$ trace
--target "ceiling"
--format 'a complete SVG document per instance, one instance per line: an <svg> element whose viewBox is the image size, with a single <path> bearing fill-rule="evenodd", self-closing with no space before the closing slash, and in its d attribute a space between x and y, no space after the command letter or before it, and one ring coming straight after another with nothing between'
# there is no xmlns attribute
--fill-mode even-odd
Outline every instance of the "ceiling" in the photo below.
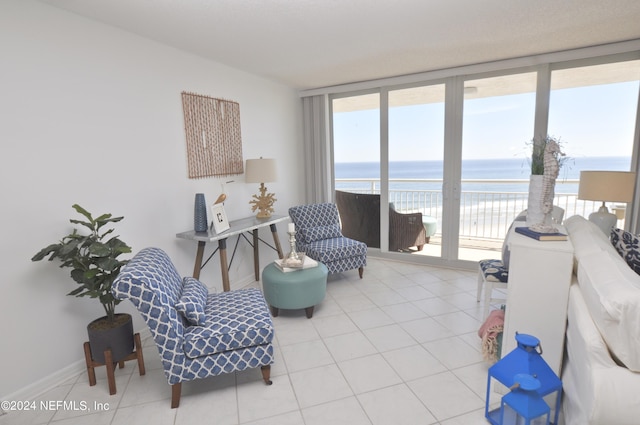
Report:
<svg viewBox="0 0 640 425"><path fill-rule="evenodd" d="M396 76L629 40L640 39L640 0L295 0L38 0L43 2L140 35L194 54L303 90Z"/></svg>

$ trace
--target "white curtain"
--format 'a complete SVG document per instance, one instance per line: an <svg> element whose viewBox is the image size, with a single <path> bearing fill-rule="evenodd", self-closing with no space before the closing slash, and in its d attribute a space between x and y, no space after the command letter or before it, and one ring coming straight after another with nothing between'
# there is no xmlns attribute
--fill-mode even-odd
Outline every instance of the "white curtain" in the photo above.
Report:
<svg viewBox="0 0 640 425"><path fill-rule="evenodd" d="M305 184L305 199L307 203L313 203L332 202L333 185L329 122L329 104L328 95L303 97L303 113Z"/></svg>
<svg viewBox="0 0 640 425"><path fill-rule="evenodd" d="M634 138L634 145L631 168L631 171L635 171L636 175L636 186L633 201L630 208L627 209L625 220L625 228L635 234L640 233L640 91L639 89L636 116L636 124Z"/></svg>

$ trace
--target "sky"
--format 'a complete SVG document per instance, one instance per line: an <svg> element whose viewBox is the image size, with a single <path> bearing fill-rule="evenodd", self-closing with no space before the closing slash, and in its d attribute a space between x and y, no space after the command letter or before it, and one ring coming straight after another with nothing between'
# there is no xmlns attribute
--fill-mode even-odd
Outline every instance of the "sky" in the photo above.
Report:
<svg viewBox="0 0 640 425"><path fill-rule="evenodd" d="M562 147L567 155L575 158L597 156L630 156L632 152L634 129L638 99L639 82L629 82L556 90L551 93L548 134L560 139ZM526 158L530 152L527 145L532 138L535 103L535 93L466 100L464 107L463 130L463 159ZM444 119L444 104L436 104L397 107L390 109L390 161L443 160ZM356 112L335 113L334 118L335 162L379 162L379 113L376 109Z"/></svg>

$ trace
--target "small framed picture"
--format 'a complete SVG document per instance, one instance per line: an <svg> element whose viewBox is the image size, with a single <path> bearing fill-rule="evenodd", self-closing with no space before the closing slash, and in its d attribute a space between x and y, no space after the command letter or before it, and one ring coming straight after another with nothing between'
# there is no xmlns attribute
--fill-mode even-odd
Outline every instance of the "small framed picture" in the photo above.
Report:
<svg viewBox="0 0 640 425"><path fill-rule="evenodd" d="M228 219L222 203L212 205L211 209L212 213L212 221L213 227L216 233L219 234L229 229L230 227Z"/></svg>

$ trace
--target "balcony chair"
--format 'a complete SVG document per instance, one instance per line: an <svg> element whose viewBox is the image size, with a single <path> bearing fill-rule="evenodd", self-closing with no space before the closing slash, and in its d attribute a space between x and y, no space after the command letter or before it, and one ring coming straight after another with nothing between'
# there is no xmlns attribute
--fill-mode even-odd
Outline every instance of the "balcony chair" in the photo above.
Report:
<svg viewBox="0 0 640 425"><path fill-rule="evenodd" d="M504 239L502 247L502 260L496 259L487 259L479 261L479 267L477 287L477 302L480 302L483 288L484 286L484 309L483 318L488 317L491 304L497 302L506 302L506 295L499 297L494 294L494 289L507 290L508 284L509 252L508 239L511 233L512 228L516 222L521 222L526 221L526 209L517 216L511 224ZM561 225L564 214L564 209L554 206L551 214L553 223Z"/></svg>
<svg viewBox="0 0 640 425"><path fill-rule="evenodd" d="M427 227L424 222L422 213L401 213L396 210L394 204L390 202L389 207L389 252L402 251L415 246L419 252L423 249L424 244L428 243L431 235L427 236Z"/></svg>
<svg viewBox="0 0 640 425"><path fill-rule="evenodd" d="M366 243L368 247L380 248L380 194L366 194L336 191L336 203L339 211L343 235L350 238ZM401 213L395 210L393 203L389 204L389 251L402 251L414 246L420 251L436 230L434 218L417 213Z"/></svg>
<svg viewBox="0 0 640 425"><path fill-rule="evenodd" d="M332 203L309 204L289 208L289 215L295 225L297 250L322 263L328 268L329 275L357 268L361 279L367 259L367 244L346 237L342 234L337 206Z"/></svg>
<svg viewBox="0 0 640 425"><path fill-rule="evenodd" d="M182 382L190 381L261 366L263 380L270 386L270 366L273 361L273 344L274 329L267 305L260 290L255 288L212 294L208 294L207 288L195 278L180 276L166 253L157 248L146 248L135 255L121 271L112 286L113 295L119 299L129 299L139 311L148 326L160 355L165 375L172 390L171 409L179 406Z"/></svg>

